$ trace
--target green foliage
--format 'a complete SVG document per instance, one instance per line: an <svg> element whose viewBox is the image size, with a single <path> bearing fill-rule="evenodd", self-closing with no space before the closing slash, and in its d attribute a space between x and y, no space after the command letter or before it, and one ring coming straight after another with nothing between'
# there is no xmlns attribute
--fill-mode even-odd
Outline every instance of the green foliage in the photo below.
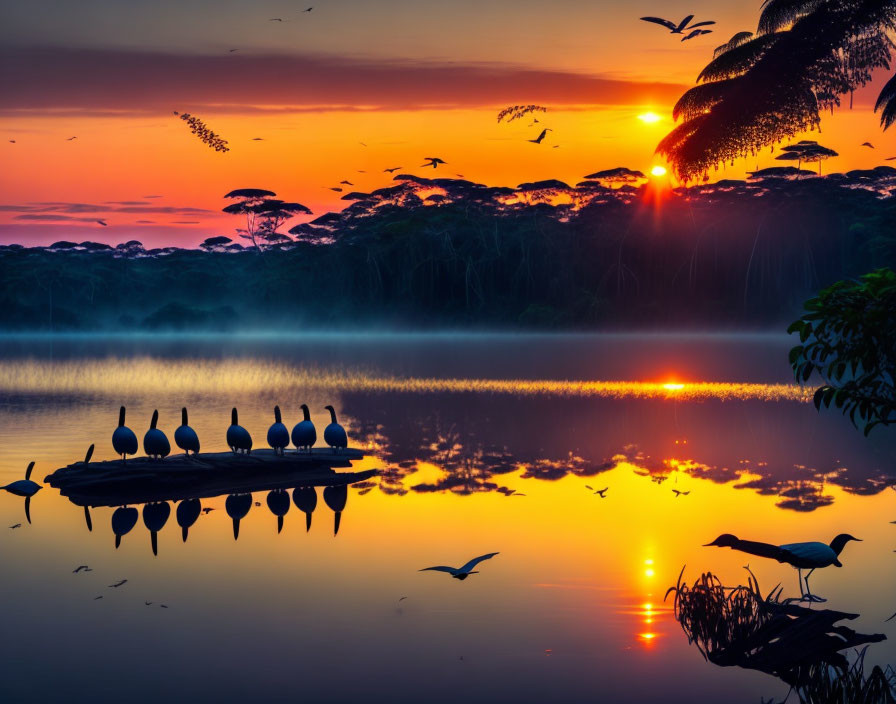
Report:
<svg viewBox="0 0 896 704"><path fill-rule="evenodd" d="M789 358L796 380L805 384L815 371L825 383L815 391L814 400L816 408L833 406L849 417L856 427L862 426L866 436L877 426L896 423L896 320L896 273L889 269L880 269L862 277L857 281L841 281L825 289L816 297L806 302L804 314L787 329L790 334L798 333L801 344L791 349Z"/></svg>

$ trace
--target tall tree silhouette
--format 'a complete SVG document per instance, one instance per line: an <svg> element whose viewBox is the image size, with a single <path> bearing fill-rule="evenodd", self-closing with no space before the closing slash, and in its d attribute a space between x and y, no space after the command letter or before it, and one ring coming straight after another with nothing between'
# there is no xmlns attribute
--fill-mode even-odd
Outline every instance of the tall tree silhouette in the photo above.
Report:
<svg viewBox="0 0 896 704"><path fill-rule="evenodd" d="M868 83L875 68L889 68L891 43L887 33L896 30L896 0L764 0L757 33L750 39L742 33L717 49L717 55L700 73L698 85L686 92L676 104L673 116L683 121L658 145L657 152L667 156L678 176L688 181L704 175L712 168L736 158L755 155L762 148L820 125L820 111L840 106L841 97ZM884 129L896 120L896 80L889 81L878 102Z"/></svg>

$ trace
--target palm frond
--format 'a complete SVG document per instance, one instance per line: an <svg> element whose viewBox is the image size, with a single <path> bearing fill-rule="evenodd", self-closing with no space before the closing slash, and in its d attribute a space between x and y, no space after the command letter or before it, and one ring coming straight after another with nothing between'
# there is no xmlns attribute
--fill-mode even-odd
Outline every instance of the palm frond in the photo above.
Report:
<svg viewBox="0 0 896 704"><path fill-rule="evenodd" d="M718 58L722 54L741 45L754 37L752 32L743 31L733 35L729 41L715 48L714 53L714 58Z"/></svg>
<svg viewBox="0 0 896 704"><path fill-rule="evenodd" d="M759 33L770 33L779 31L787 28L800 18L813 12L828 0L764 0L758 26Z"/></svg>
<svg viewBox="0 0 896 704"><path fill-rule="evenodd" d="M684 93L673 108L673 118L676 122L679 118L689 120L706 113L715 105L722 101L731 89L733 79L728 79L701 84L693 87Z"/></svg>
<svg viewBox="0 0 896 704"><path fill-rule="evenodd" d="M875 111L881 111L881 125L886 131L896 120L896 74L894 74L884 86L880 93L875 105Z"/></svg>
<svg viewBox="0 0 896 704"><path fill-rule="evenodd" d="M781 36L777 33L765 35L761 35L730 48L718 55L705 67L698 77L698 81L704 82L721 80L742 74L756 64L768 48L774 44Z"/></svg>

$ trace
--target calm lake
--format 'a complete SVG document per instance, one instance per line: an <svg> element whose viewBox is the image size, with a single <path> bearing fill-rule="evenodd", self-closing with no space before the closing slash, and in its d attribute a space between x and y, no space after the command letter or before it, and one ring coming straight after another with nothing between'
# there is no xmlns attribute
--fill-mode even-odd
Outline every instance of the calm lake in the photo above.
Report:
<svg viewBox="0 0 896 704"><path fill-rule="evenodd" d="M0 486L21 478L30 460L36 481L79 459L93 442L97 460L115 459L111 438L121 404L140 439L155 408L170 439L185 405L205 451L223 451L232 406L260 449L278 403L289 428L301 419L300 404L308 403L320 438L332 403L354 446L370 453L351 469L380 469L379 475L350 487L338 530L321 488L310 519L292 502L280 534L265 491L255 493L236 540L224 495L201 499L205 509L184 540L174 512L158 533L158 556L142 519L115 545L110 506L85 510L46 485L31 501L28 523L22 498L0 491L0 546L5 570L0 583L4 636L0 641L0 693L11 702L82 701L545 702L753 702L786 695L789 686L767 674L708 663L688 641L663 598L685 565L686 582L711 569L728 585L745 583L747 563L765 592L781 582L787 596L799 596L796 572L789 565L704 545L723 532L772 544L830 539L844 531L860 538L841 555L844 567L816 571L811 586L834 609L860 614L849 627L890 638L868 648L866 665L896 663L896 580L896 472L894 432L880 429L867 440L837 413L816 413L809 393L791 384L787 335L319 335L292 337L4 337L0 349ZM500 553L463 582L421 567L455 565L488 552Z"/></svg>

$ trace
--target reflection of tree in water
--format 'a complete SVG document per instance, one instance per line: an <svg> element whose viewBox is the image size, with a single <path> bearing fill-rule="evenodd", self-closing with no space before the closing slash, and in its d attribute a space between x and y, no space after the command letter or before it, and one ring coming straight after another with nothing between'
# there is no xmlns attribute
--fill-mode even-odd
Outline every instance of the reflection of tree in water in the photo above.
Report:
<svg viewBox="0 0 896 704"><path fill-rule="evenodd" d="M864 650L859 651L851 664L843 652L885 640L882 634L860 634L838 622L858 618L856 614L823 609L810 609L789 599L779 600L780 589L763 598L757 581L751 572L746 586L727 588L712 573L704 573L691 585L682 582L682 576L666 594L674 593L674 614L689 640L709 662L722 667L734 666L760 671L775 676L790 686L803 704L852 702L889 703L896 701L896 673L890 665L885 669L875 665L866 677L864 666Z"/></svg>
<svg viewBox="0 0 896 704"><path fill-rule="evenodd" d="M818 432L817 419L797 404L673 404L669 402L590 398L520 397L479 394L379 394L345 393L342 398L344 411L356 419L351 430L359 445L367 445L384 461L382 475L362 485L365 491L375 486L385 493L448 491L465 494L484 491L509 492L500 476L518 472L525 479L556 480L569 475L591 477L626 463L635 473L658 483L685 475L777 497L778 508L808 512L834 502L826 488L834 484L856 494L875 495L894 482L885 459L893 442L881 438L873 445L854 438L841 439L839 433L850 428L832 427L832 432ZM414 482L420 463L436 466L444 476ZM839 459L846 443L853 443L848 467Z"/></svg>

